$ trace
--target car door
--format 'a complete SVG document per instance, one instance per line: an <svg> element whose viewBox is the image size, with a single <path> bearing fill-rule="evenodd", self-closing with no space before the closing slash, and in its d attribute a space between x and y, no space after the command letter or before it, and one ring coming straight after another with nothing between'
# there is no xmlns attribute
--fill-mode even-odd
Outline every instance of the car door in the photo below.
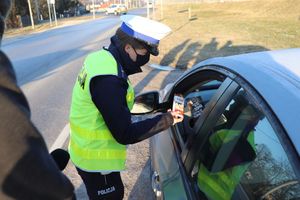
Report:
<svg viewBox="0 0 300 200"><path fill-rule="evenodd" d="M235 76L233 85L235 86L234 92L229 95L223 95L219 98L218 102L210 112L202 124L201 122L194 135L189 139L193 142L182 158L187 177L191 180L190 184L192 188L196 189L196 197L202 199L300 199L299 168L299 157L282 126L272 111L262 97L247 83L241 77Z"/></svg>
<svg viewBox="0 0 300 200"><path fill-rule="evenodd" d="M267 104L253 88L241 78L217 66L202 67L200 71L191 73L181 79L170 94L168 98L170 102L174 93L183 93L186 100L185 109L185 118L183 122L170 129L165 133L155 136L151 142L152 165L154 170L153 183L158 185L164 199L286 199L299 198L299 158L275 114L269 109ZM232 182L230 187L225 186L226 181ZM215 73L214 78L206 78ZM223 187L224 194L219 194ZM192 106L187 102L192 101ZM211 188L219 188L214 190Z"/></svg>
<svg viewBox="0 0 300 200"><path fill-rule="evenodd" d="M168 97L165 101L171 103L175 93L179 93L183 94L186 100L185 107L185 117L184 122L177 125L151 138L150 143L150 148L152 172L152 186L157 195L162 194L163 199L169 199L173 200L180 199L196 199L197 197L190 178L186 173L186 169L183 162L184 153L187 152L190 147L187 143L189 135L194 134L193 128L197 123L201 123L201 121L193 122L193 115L200 113L202 117L199 118L205 118L210 111L218 101L218 100L231 86L232 80L223 74L215 71L204 69L194 71L188 74L184 77L176 84ZM190 113L190 106L197 106L198 113ZM194 101L193 105L189 104ZM196 103L197 99L201 101L197 102ZM206 113L206 115L201 113Z"/></svg>

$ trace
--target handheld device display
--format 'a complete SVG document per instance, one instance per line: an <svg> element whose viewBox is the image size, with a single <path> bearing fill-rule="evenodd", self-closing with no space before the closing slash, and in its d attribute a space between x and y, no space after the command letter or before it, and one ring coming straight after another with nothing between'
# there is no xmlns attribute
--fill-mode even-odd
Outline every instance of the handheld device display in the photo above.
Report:
<svg viewBox="0 0 300 200"><path fill-rule="evenodd" d="M184 100L183 96L179 94L175 94L174 96L172 110L181 114L182 116L184 113Z"/></svg>

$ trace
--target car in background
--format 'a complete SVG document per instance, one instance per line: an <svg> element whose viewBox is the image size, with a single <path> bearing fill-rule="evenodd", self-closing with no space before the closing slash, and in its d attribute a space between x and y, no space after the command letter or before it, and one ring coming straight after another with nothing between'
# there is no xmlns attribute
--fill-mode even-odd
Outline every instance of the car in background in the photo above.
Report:
<svg viewBox="0 0 300 200"><path fill-rule="evenodd" d="M172 107L173 98L175 94L182 94L185 100L184 107L184 121L150 138L150 153L152 188L156 197L166 200L201 199L281 199L300 199L300 162L299 158L300 150L300 63L300 49L282 50L261 52L209 59L198 64L186 72L176 81L160 91L154 91L138 95L132 113L145 115L153 112L164 111Z"/></svg>
<svg viewBox="0 0 300 200"><path fill-rule="evenodd" d="M148 8L153 9L153 3L152 2L148 2Z"/></svg>
<svg viewBox="0 0 300 200"><path fill-rule="evenodd" d="M126 5L122 4L114 4L110 5L107 9L106 7L106 12L107 16L109 14L119 15L123 14L127 14L127 9Z"/></svg>

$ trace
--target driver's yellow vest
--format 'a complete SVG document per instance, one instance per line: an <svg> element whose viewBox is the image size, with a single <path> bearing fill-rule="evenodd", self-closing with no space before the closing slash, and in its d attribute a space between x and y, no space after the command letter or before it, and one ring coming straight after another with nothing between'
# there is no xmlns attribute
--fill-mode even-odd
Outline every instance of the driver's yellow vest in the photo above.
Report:
<svg viewBox="0 0 300 200"><path fill-rule="evenodd" d="M222 171L214 173L210 172L203 164L200 164L200 168L198 174L198 185L201 191L205 194L208 199L215 200L230 200L238 183L239 183L242 176L249 166L250 163L244 163ZM210 144L213 149L219 149L223 142L227 142L240 134L240 131L223 129L212 135L209 139ZM254 133L255 132L251 131L247 139L251 146L255 151L254 138Z"/></svg>
<svg viewBox="0 0 300 200"><path fill-rule="evenodd" d="M111 75L122 76L119 69L116 61L112 55L105 49L89 54L85 60L84 64L78 76L73 90L70 114L70 134L69 151L71 159L75 166L87 171L120 171L125 169L126 151L126 146L118 143L114 138L105 123L101 114L91 99L90 88L90 82L92 78L101 75ZM131 110L134 102L134 91L129 81L128 84L127 97L126 95L128 109Z"/></svg>

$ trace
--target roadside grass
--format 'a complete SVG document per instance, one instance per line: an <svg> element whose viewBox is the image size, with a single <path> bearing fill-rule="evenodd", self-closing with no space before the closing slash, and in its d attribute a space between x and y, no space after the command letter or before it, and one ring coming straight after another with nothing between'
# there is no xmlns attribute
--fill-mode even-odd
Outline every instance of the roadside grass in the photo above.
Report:
<svg viewBox="0 0 300 200"><path fill-rule="evenodd" d="M156 11L156 15L159 20L172 28L173 32L160 43L160 55L157 57L152 57L152 62L175 67L181 69L186 69L203 60L211 57L231 55L257 51L287 48L300 47L300 0L253 0L251 1L215 3L181 4L166 4L163 8L163 19L160 19L160 5ZM191 8L191 19L188 19L189 13L187 8Z"/></svg>

